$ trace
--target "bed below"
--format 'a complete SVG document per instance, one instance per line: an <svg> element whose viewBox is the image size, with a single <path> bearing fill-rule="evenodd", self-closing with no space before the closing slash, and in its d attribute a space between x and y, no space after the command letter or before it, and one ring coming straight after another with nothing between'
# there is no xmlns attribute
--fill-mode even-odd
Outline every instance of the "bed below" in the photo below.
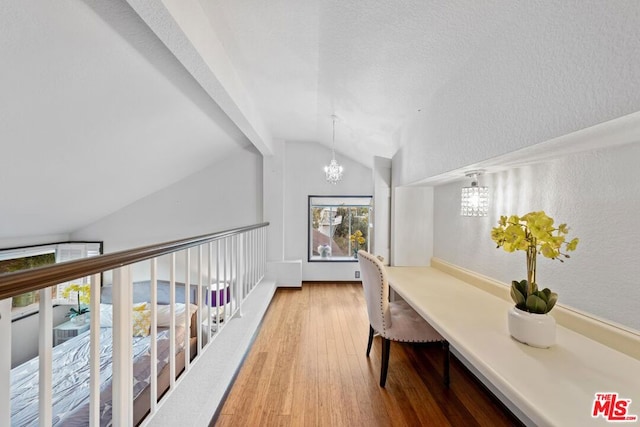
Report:
<svg viewBox="0 0 640 427"><path fill-rule="evenodd" d="M86 332L53 348L52 396L53 414L53 426L87 426L89 417L89 375L90 333ZM38 426L38 401L39 361L37 357L11 370L11 426ZM150 352L150 336L133 338L133 367L134 425L138 424L149 410ZM112 378L112 329L102 327L100 333L100 377L101 381L100 414L100 426L107 426L111 424ZM169 331L165 328L159 328L157 342L158 359L157 363L158 377L158 397L167 390L169 382ZM176 327L176 376L184 369L184 327ZM192 357L196 354L197 348L196 340L191 333L191 349L190 353Z"/></svg>

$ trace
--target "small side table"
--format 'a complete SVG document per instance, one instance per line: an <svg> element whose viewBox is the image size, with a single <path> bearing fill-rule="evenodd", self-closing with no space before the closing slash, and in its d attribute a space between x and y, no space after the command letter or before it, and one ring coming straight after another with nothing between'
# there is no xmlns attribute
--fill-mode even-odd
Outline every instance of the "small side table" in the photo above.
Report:
<svg viewBox="0 0 640 427"><path fill-rule="evenodd" d="M73 338L86 331L90 330L90 321L83 324L78 324L68 321L53 328L53 345L54 347L68 340Z"/></svg>

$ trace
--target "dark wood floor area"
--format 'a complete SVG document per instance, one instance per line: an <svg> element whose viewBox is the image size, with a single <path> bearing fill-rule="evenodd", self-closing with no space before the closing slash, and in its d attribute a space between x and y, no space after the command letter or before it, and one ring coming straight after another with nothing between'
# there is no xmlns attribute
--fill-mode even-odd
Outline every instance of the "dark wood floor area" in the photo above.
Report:
<svg viewBox="0 0 640 427"><path fill-rule="evenodd" d="M368 322L362 288L359 284L305 284L301 290L278 290L265 317L261 330L216 421L215 426L459 426L510 426L521 424L493 398L457 360L452 357L450 389L442 383L443 353L441 347L392 343L386 389L379 386L381 340L376 336L370 359L365 356L368 333Z"/></svg>

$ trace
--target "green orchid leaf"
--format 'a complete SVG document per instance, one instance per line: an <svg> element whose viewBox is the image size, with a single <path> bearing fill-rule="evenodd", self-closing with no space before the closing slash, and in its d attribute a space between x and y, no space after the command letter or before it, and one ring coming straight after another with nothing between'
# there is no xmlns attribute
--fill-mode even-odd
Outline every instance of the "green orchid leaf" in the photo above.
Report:
<svg viewBox="0 0 640 427"><path fill-rule="evenodd" d="M545 288L544 290L536 292L535 296L536 295L538 296L546 302L544 303L548 303L549 297L549 296L551 292L548 288Z"/></svg>
<svg viewBox="0 0 640 427"><path fill-rule="evenodd" d="M529 295L526 301L526 306L529 312L533 313L542 314L547 313L547 305L543 299L536 295Z"/></svg>
<svg viewBox="0 0 640 427"><path fill-rule="evenodd" d="M525 303L525 297L523 293L517 288L518 282L513 281L510 293L512 300L517 304L515 305L520 305Z"/></svg>
<svg viewBox="0 0 640 427"><path fill-rule="evenodd" d="M558 297L557 293L551 292L550 291L549 297L547 303L547 312L551 311L551 310L555 305L558 299Z"/></svg>
<svg viewBox="0 0 640 427"><path fill-rule="evenodd" d="M69 309L69 313L67 316L71 318L90 312L90 311L89 307L82 307L78 309L72 307Z"/></svg>
<svg viewBox="0 0 640 427"><path fill-rule="evenodd" d="M512 288L513 288L517 289L526 299L527 293L527 280L523 280L519 282L517 281L512 281Z"/></svg>

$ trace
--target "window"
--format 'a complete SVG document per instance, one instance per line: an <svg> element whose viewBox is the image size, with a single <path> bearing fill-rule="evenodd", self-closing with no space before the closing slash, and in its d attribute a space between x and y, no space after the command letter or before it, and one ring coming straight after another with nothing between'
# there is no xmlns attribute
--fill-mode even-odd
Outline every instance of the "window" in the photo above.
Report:
<svg viewBox="0 0 640 427"><path fill-rule="evenodd" d="M69 242L67 243L56 243L24 247L5 249L0 249L0 274L26 269L38 267L48 264L63 262L76 259L98 255L102 253L102 242ZM29 306L39 301L39 292L34 291L23 294L13 298L12 303L13 308ZM62 298L62 292L72 282L65 282L53 287L52 297L55 304L64 303L75 303L76 294L67 299ZM73 283L89 283L89 277L76 279Z"/></svg>
<svg viewBox="0 0 640 427"><path fill-rule="evenodd" d="M66 244L58 244L56 250L56 262L58 263L89 257L100 255L102 251L102 243L68 243ZM90 284L90 276L62 283L57 285L54 299L61 303L72 304L77 303L77 292L72 292L67 299L63 297L64 292L67 287L73 284Z"/></svg>
<svg viewBox="0 0 640 427"><path fill-rule="evenodd" d="M371 214L372 210L372 196L309 196L309 211L308 261L316 262L357 261L356 254L359 249L370 251L371 247L370 237L372 230Z"/></svg>
<svg viewBox="0 0 640 427"><path fill-rule="evenodd" d="M56 263L55 252L52 248L47 250L36 250L29 252L27 256L20 252L17 258L0 256L0 274L13 272L28 269L44 266L50 264ZM39 294L35 292L29 292L16 296L12 298L12 307L22 307L30 305L38 301Z"/></svg>

